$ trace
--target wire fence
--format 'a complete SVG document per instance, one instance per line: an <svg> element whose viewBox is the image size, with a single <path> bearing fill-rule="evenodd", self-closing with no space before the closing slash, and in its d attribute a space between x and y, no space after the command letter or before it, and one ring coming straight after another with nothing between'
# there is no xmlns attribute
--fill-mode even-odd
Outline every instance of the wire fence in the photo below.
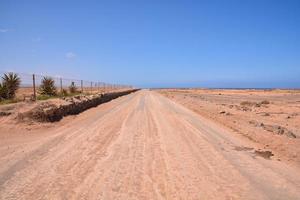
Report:
<svg viewBox="0 0 300 200"><path fill-rule="evenodd" d="M76 87L77 93L88 94L92 94L112 92L121 91L126 90L134 88L130 85L114 84L97 81L90 81L74 79L70 79L61 77L56 77L52 76L24 73L13 72L19 77L21 82L16 94L16 98L20 99L24 99L28 98L36 100L40 93L40 88L42 81L45 77L53 79L56 90L58 94L62 94L66 92L70 92L70 86ZM2 78L4 74L11 73L7 71L0 71L0 75Z"/></svg>

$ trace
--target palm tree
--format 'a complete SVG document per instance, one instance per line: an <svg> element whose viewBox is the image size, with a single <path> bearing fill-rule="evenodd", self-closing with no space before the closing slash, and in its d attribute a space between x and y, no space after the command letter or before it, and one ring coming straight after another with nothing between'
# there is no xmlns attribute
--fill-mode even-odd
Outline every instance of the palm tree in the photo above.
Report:
<svg viewBox="0 0 300 200"><path fill-rule="evenodd" d="M11 99L15 97L16 92L18 89L20 85L21 81L17 74L12 72L8 73L7 73L2 77L1 94L3 91L4 98Z"/></svg>
<svg viewBox="0 0 300 200"><path fill-rule="evenodd" d="M41 85L39 89L39 93L43 95L48 95L52 96L56 95L56 91L55 82L53 78L49 77L44 77L42 80Z"/></svg>
<svg viewBox="0 0 300 200"><path fill-rule="evenodd" d="M3 85L0 81L0 100L5 99L7 94L7 90L5 86L6 85Z"/></svg>

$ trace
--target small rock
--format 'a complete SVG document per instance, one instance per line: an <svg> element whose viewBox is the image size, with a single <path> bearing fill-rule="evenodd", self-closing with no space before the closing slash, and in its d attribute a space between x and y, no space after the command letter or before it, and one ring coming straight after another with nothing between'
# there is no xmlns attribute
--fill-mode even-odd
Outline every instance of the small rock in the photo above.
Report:
<svg viewBox="0 0 300 200"><path fill-rule="evenodd" d="M296 136L293 132L289 131L288 131L286 135L288 136L286 137L295 138L296 138Z"/></svg>
<svg viewBox="0 0 300 200"><path fill-rule="evenodd" d="M270 151L266 150L268 151L262 151L260 148L259 150L255 150L255 152L254 153L258 156L260 156L266 159L269 159L273 156L275 155Z"/></svg>
<svg viewBox="0 0 300 200"><path fill-rule="evenodd" d="M0 114L0 116L8 116L12 113L11 112L7 112L1 111Z"/></svg>

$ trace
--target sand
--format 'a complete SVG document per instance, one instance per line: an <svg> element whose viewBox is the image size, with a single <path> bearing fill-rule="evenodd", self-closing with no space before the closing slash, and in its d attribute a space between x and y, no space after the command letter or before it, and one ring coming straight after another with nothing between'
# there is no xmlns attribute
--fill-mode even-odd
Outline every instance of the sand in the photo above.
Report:
<svg viewBox="0 0 300 200"><path fill-rule="evenodd" d="M266 151L258 148L260 144L233 131L224 124L193 111L176 98L172 101L157 91L141 90L88 110L76 116L67 117L60 121L28 130L29 125L15 125L1 118L0 127L0 199L299 199L300 193L300 171L298 166L284 160L278 161L276 153L273 157ZM299 140L280 135L269 134L273 137L281 137L291 141ZM216 115L225 117L217 111Z"/></svg>
<svg viewBox="0 0 300 200"><path fill-rule="evenodd" d="M277 159L286 161L293 164L300 165L300 90L217 90L195 89L175 90L173 89L159 90L159 92L169 98L194 111L204 117L212 120L230 129L231 131L243 136L258 145L260 148L272 151Z"/></svg>

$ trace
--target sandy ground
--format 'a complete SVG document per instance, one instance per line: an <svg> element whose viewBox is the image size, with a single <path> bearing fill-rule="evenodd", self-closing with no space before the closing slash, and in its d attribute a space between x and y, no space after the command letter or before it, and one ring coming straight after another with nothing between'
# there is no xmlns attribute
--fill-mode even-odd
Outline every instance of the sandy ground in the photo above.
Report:
<svg viewBox="0 0 300 200"><path fill-rule="evenodd" d="M32 130L21 129L8 123L0 122L0 199L300 199L300 172L299 167L272 158L268 159L255 152L256 148L255 143L242 136L231 131L224 126L207 119L196 113L154 91L143 90L119 98L75 116L68 117L57 123L52 124L48 127L42 127Z"/></svg>
<svg viewBox="0 0 300 200"><path fill-rule="evenodd" d="M300 166L300 90L216 90L194 89L178 90L166 89L158 92L194 111L204 117L212 120L229 128L231 131L243 136L254 142L257 146L266 151L271 151L274 155L273 159L276 159ZM263 101L268 101L268 104L262 104Z"/></svg>

